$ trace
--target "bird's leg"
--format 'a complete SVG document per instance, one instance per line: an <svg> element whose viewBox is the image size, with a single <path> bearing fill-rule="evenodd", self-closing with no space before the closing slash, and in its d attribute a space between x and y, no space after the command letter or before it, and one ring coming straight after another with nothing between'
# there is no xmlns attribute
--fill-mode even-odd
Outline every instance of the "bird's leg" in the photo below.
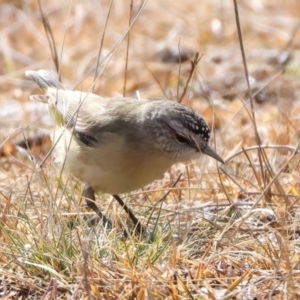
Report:
<svg viewBox="0 0 300 300"><path fill-rule="evenodd" d="M95 195L94 191L92 187L86 185L84 189L83 196L85 197L87 206L90 208L99 216L103 223L103 225L110 229L111 227L112 229L112 224L110 220L106 218L96 205L95 202Z"/></svg>
<svg viewBox="0 0 300 300"><path fill-rule="evenodd" d="M145 230L138 219L135 216L131 210L123 201L118 195L113 195L113 196L117 201L123 208L133 222L135 226L137 235L138 234L142 234L142 236L145 232Z"/></svg>
<svg viewBox="0 0 300 300"><path fill-rule="evenodd" d="M100 218L102 221L104 226L108 228L112 228L112 224L110 220L106 218L104 214L98 208L95 203L95 194L93 188L87 185L86 185L84 189L83 196L85 197L87 206L93 210ZM122 207L129 216L132 221L133 222L136 229L136 233L139 234L144 234L145 230L138 219L135 216L131 210L123 201L118 195L113 195L113 196Z"/></svg>

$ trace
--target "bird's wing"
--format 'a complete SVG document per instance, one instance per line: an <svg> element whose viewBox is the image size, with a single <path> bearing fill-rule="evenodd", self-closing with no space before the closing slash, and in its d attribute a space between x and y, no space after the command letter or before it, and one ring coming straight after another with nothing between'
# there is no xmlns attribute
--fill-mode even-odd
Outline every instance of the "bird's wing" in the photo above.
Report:
<svg viewBox="0 0 300 300"><path fill-rule="evenodd" d="M124 111L124 106L130 106L137 100L127 99L121 101L117 101L114 99L101 97L91 93L85 93L78 91L60 90L49 88L47 91L47 95L51 98L49 101L50 106L54 106L58 114L63 118L65 126L73 131L76 138L81 142L87 146L96 147L108 140L113 132L122 131L124 126L124 119L120 112Z"/></svg>

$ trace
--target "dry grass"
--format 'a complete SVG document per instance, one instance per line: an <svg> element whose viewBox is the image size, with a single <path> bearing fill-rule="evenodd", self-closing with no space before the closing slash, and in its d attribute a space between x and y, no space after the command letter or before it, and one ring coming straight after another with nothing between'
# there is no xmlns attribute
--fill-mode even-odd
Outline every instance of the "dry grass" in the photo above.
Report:
<svg viewBox="0 0 300 300"><path fill-rule="evenodd" d="M43 27L37 1L31 0L0 0L0 138L1 146L0 169L0 296L5 299L297 299L300 288L299 187L300 170L298 145L299 141L299 23L300 1L238 1L240 17L254 103L255 123L252 118L248 92L238 40L232 1L167 1L149 0L130 30L130 41L125 35L129 25L130 1L114 1L108 16L110 1L41 1L50 23L59 55L62 81L66 87L89 90L94 80L95 69L102 37L103 44L94 92L106 96L120 94L135 95L137 89L143 97L167 97L175 100L180 98L192 68L188 61L178 64L164 61L175 59L166 49L171 49L176 59L179 47L183 58L199 52L203 56L191 80L183 102L199 111L214 129L213 145L227 162L219 168L214 161L207 158L199 162L175 166L163 177L142 190L122 197L148 228L153 239L132 237L125 239L121 232L122 226L132 231L132 225L119 206L108 196L99 196L97 203L114 221L115 229L107 231L101 226L92 226L90 221L94 214L87 211L81 198L81 184L60 170L49 158L43 168L37 168L51 146L47 135L50 125L46 108L29 102L28 96L36 91L33 83L23 77L26 69L55 69ZM136 16L142 2L134 0L132 16ZM255 135L254 123L261 141L261 148ZM181 173L181 177L175 188L170 188ZM167 191L171 191L163 201L159 201Z"/></svg>

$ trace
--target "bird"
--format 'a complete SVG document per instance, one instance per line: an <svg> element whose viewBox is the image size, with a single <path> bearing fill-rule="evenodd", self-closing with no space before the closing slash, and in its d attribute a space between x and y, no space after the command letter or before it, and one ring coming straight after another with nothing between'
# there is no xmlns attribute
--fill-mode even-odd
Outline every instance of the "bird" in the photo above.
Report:
<svg viewBox="0 0 300 300"><path fill-rule="evenodd" d="M209 145L211 130L201 115L191 108L172 100L163 99L159 100L143 99L137 99L133 97L103 97L89 92L66 90L54 74L46 70L31 71L27 70L25 75L34 81L45 93L41 95L31 95L30 99L48 104L50 114L54 128L51 138L54 146L54 155L57 162L65 165L74 176L84 183L84 194L87 205L99 215L105 224L111 227L111 223L95 204L95 193L112 194L130 215L130 210L118 195L136 190L145 186L161 176L174 164L200 158L204 154L209 156L224 164L223 160ZM135 225L140 225L136 218Z"/></svg>

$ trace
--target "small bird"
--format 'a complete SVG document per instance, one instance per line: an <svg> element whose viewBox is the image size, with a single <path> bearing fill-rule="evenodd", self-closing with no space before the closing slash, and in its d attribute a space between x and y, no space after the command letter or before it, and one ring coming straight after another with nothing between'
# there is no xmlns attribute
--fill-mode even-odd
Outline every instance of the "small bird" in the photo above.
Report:
<svg viewBox="0 0 300 300"><path fill-rule="evenodd" d="M30 95L31 100L40 101L48 104L51 117L55 127L51 138L55 147L54 152L56 161L64 163L73 175L85 184L85 195L88 206L94 210L102 219L105 224L109 224L109 222L96 206L94 192L108 193L114 195L131 192L144 186L158 178L174 164L198 158L204 153L222 163L223 159L209 147L210 129L203 118L196 112L190 108L171 100L158 100L138 99L126 97L102 97L94 94L68 90L64 89L60 82L49 71L43 70L35 71L27 70L26 75L38 84L46 95Z"/></svg>

